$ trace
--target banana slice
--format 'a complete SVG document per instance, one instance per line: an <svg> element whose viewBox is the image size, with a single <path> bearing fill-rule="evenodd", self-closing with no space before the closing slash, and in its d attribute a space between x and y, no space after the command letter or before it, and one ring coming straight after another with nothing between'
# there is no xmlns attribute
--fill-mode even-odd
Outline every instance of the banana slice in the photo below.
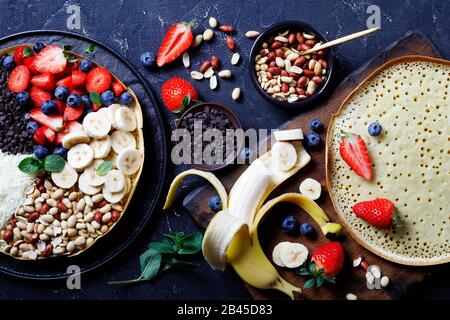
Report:
<svg viewBox="0 0 450 320"><path fill-rule="evenodd" d="M274 161L273 165L278 168L282 171L287 171L291 169L296 164L297 160L297 152L295 148L291 143L285 142L277 142L273 145L272 150L273 157L272 161Z"/></svg>
<svg viewBox="0 0 450 320"><path fill-rule="evenodd" d="M280 256L280 252L282 248L284 245L290 243L288 242L279 242L274 248L272 254L272 259L274 263L278 266L282 267L286 267L286 265L281 261Z"/></svg>
<svg viewBox="0 0 450 320"><path fill-rule="evenodd" d="M312 200L316 200L320 198L321 192L321 186L319 182L311 178L307 178L300 184L299 189L300 193L308 197Z"/></svg>
<svg viewBox="0 0 450 320"><path fill-rule="evenodd" d="M136 140L134 136L131 133L118 130L114 131L111 135L111 141L113 150L118 154L119 153L124 149L130 147L132 148L136 148Z"/></svg>
<svg viewBox="0 0 450 320"><path fill-rule="evenodd" d="M276 141L285 141L302 140L303 138L303 133L301 129L294 129L290 130L285 130L275 131L274 134Z"/></svg>
<svg viewBox="0 0 450 320"><path fill-rule="evenodd" d="M68 162L71 167L77 170L81 170L86 168L93 162L94 152L91 147L87 144L77 144L71 148L68 152L67 157Z"/></svg>
<svg viewBox="0 0 450 320"><path fill-rule="evenodd" d="M62 140L62 145L65 149L69 149L73 147L74 145L82 143L87 143L90 141L90 137L83 131L75 131L67 134Z"/></svg>
<svg viewBox="0 0 450 320"><path fill-rule="evenodd" d="M71 166L66 163L62 171L58 172L55 172L51 173L51 177L55 185L61 188L66 189L70 189L77 182L78 178L78 174Z"/></svg>
<svg viewBox="0 0 450 320"><path fill-rule="evenodd" d="M112 193L120 192L124 190L126 186L126 182L125 177L119 170L112 170L106 175L105 180L105 184L104 188Z"/></svg>
<svg viewBox="0 0 450 320"><path fill-rule="evenodd" d="M121 107L123 107L119 104L113 104L108 107L104 109L107 110L108 118L111 124L114 128L116 128L115 121L115 114L117 109Z"/></svg>
<svg viewBox="0 0 450 320"><path fill-rule="evenodd" d="M292 243L288 242L283 245L280 250L279 255L281 261L286 267L291 268L296 268L302 265L306 260L308 256L308 249L303 245L299 243Z"/></svg>
<svg viewBox="0 0 450 320"><path fill-rule="evenodd" d="M116 110L115 115L115 125L119 130L124 131L132 131L136 129L136 118L133 112L130 108L126 107L121 107Z"/></svg>
<svg viewBox="0 0 450 320"><path fill-rule="evenodd" d="M108 190L104 187L102 190L103 196L104 194L104 199L108 201L109 203L114 204L118 203L123 199L127 192L127 188L124 188L122 191L114 193Z"/></svg>
<svg viewBox="0 0 450 320"><path fill-rule="evenodd" d="M85 176L87 176L88 182L91 186L98 187L104 184L106 179L106 176L101 176L96 173L96 170L99 165L104 161L100 160L95 160L90 166L86 168L84 172Z"/></svg>
<svg viewBox="0 0 450 320"><path fill-rule="evenodd" d="M81 192L82 192L87 195L94 195L100 192L101 191L101 187L94 186L90 184L89 176L84 171L79 177L78 182L78 186Z"/></svg>
<svg viewBox="0 0 450 320"><path fill-rule="evenodd" d="M112 143L110 136L107 135L107 136L101 139L92 139L89 145L93 150L94 152L94 158L97 159L102 159L106 157L109 153L111 149Z"/></svg>
<svg viewBox="0 0 450 320"><path fill-rule="evenodd" d="M109 121L109 115L108 108L104 107L100 108L96 113L102 115L102 116L107 118Z"/></svg>
<svg viewBox="0 0 450 320"><path fill-rule="evenodd" d="M123 174L128 175L132 175L138 171L142 164L142 158L141 154L137 149L133 148L125 148L118 154L116 162L117 167Z"/></svg>
<svg viewBox="0 0 450 320"><path fill-rule="evenodd" d="M84 130L90 137L97 138L104 138L109 132L111 128L111 124L107 117L106 117L100 113L96 112L91 112L85 116L83 122L83 126Z"/></svg>

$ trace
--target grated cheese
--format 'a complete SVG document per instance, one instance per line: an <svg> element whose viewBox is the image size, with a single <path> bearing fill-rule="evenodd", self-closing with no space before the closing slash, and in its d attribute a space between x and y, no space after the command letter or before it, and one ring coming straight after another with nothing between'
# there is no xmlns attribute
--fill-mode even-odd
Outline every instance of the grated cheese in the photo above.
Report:
<svg viewBox="0 0 450 320"><path fill-rule="evenodd" d="M29 191L32 186L32 177L20 171L18 167L19 162L29 155L16 155L0 152L0 230L4 226L10 217L15 213L17 209L23 202L26 196L27 191Z"/></svg>

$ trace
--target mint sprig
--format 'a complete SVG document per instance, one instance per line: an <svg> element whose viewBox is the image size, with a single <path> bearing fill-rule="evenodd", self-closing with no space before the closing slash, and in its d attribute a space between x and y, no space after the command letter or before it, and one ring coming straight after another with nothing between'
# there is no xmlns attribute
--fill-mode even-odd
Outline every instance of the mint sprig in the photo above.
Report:
<svg viewBox="0 0 450 320"><path fill-rule="evenodd" d="M92 43L89 43L87 47L84 52L90 55L93 55L95 47L96 46Z"/></svg>
<svg viewBox="0 0 450 320"><path fill-rule="evenodd" d="M90 95L90 99L94 105L99 106L103 105L102 104L100 93L99 95L98 93L93 91L94 92L90 92L89 97Z"/></svg>
<svg viewBox="0 0 450 320"><path fill-rule="evenodd" d="M38 173L43 170L47 172L60 172L65 167L65 162L64 158L59 155L48 155L43 159L39 159L33 156L25 158L20 162L18 166L19 170L27 174L34 174Z"/></svg>
<svg viewBox="0 0 450 320"><path fill-rule="evenodd" d="M24 58L33 56L34 54L33 50L29 47L25 47L23 51L23 56Z"/></svg>
<svg viewBox="0 0 450 320"><path fill-rule="evenodd" d="M112 161L108 160L107 161L103 161L96 169L96 174L100 176L104 176L112 169L113 163Z"/></svg>

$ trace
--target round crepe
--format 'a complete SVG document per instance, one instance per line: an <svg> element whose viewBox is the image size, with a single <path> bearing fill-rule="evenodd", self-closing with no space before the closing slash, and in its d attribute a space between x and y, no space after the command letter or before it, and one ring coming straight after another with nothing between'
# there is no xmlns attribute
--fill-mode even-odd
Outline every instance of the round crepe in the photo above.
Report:
<svg viewBox="0 0 450 320"><path fill-rule="evenodd" d="M337 114L332 117L327 136L327 177L329 193L338 216L348 231L357 242L374 253L391 261L407 265L432 265L450 262L450 213L449 206L450 174L449 101L450 61L418 56L409 56L390 61L378 69L363 82L346 98ZM401 228L383 230L379 230L355 216L351 207L357 202L376 199L374 198L387 198L394 202L403 221ZM366 142L374 172L373 180L368 181L354 173L339 155L340 136L341 130L360 135ZM384 129L380 137L371 137L366 129L371 122L379 122Z"/></svg>
<svg viewBox="0 0 450 320"><path fill-rule="evenodd" d="M95 238L91 245L81 250L77 250L70 253L66 253L60 256L72 257L84 252L89 248L90 248L101 238L102 238L111 231L124 215L134 193L143 169L145 151L144 153L144 141L142 128L143 126L143 119L142 110L136 95L130 88L124 85L129 93L133 96L133 102L129 107L134 112L136 119L136 129L129 133L133 134L136 140L136 149L141 153L142 161L140 169L134 174L130 176L126 176L128 192L124 197L119 204L123 205L123 210L120 215L119 219L110 226L107 232ZM16 50L19 45L0 50L0 55L11 54ZM113 74L108 70L112 74L113 80L123 84L118 77ZM52 255L47 257L39 257L39 260L47 258L59 257ZM16 259L21 260L28 260L18 256L12 256ZM81 55L74 53L79 58L86 58ZM32 46L32 44L22 44L20 45ZM94 62L95 66L100 66L100 65ZM2 251L0 253L9 254Z"/></svg>

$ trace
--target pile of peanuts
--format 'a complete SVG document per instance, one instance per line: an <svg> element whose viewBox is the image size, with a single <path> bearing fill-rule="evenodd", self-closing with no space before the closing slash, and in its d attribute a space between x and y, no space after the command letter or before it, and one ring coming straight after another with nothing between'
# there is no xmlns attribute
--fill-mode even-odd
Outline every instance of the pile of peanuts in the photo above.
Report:
<svg viewBox="0 0 450 320"><path fill-rule="evenodd" d="M306 99L316 93L318 89L326 80L328 64L326 60L327 54L325 50L320 50L309 55L300 55L301 52L308 50L319 44L315 35L304 32L292 32L286 31L271 37L264 42L259 53L255 58L255 70L259 84L263 90L274 98L281 101L294 102Z"/></svg>
<svg viewBox="0 0 450 320"><path fill-rule="evenodd" d="M120 217L123 207L121 203L111 204L106 201L101 193L91 196L84 194L75 186L68 190L59 188L53 185L49 177L48 179L40 178L36 179L23 204L0 232L0 250L12 256L33 260L40 258L68 254L73 254L88 247L93 244L96 238L105 234Z"/></svg>

